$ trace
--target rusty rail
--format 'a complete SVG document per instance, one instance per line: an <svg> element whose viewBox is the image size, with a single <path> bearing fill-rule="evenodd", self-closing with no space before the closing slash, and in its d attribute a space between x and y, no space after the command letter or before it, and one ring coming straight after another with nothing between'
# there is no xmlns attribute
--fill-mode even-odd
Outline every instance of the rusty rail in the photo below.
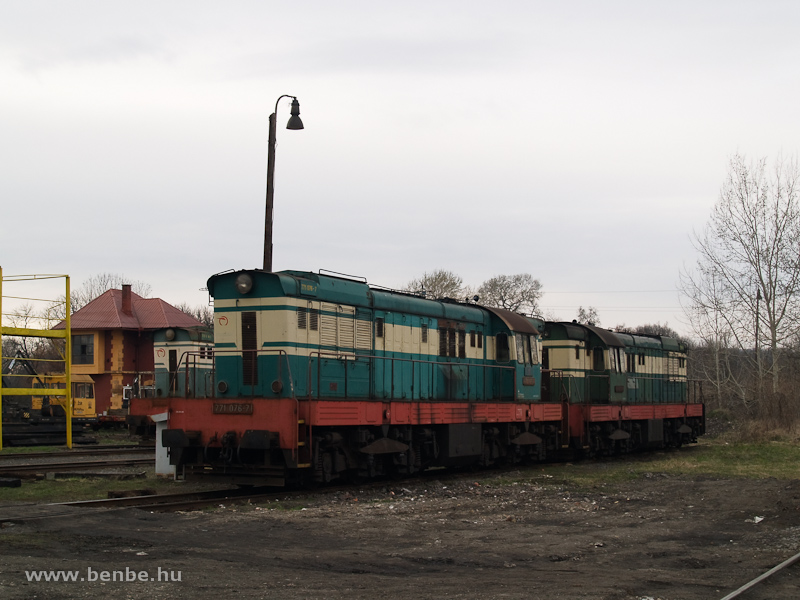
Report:
<svg viewBox="0 0 800 600"><path fill-rule="evenodd" d="M733 592L723 597L721 600L731 600L776 573L800 560L800 553L799 553L790 558L739 588Z"/></svg>

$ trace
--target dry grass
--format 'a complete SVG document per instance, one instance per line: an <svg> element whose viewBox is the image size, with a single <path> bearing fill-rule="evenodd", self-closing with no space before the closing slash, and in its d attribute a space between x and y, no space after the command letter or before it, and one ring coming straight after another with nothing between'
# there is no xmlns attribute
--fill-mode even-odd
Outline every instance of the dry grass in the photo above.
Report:
<svg viewBox="0 0 800 600"><path fill-rule="evenodd" d="M685 446L680 449L644 453L600 460L548 465L531 470L534 478L545 478L553 482L567 482L571 485L587 488L630 482L641 478L660 477L707 477L725 479L760 479L773 478L785 480L800 479L800 443L789 441L765 441L754 443L730 442L717 438L713 439L703 439L696 445ZM522 479L531 478L526 472Z"/></svg>
<svg viewBox="0 0 800 600"><path fill-rule="evenodd" d="M222 486L216 483L174 481L170 478L155 476L153 468L145 470L146 477L126 480L116 480L104 478L79 477L51 480L42 479L36 480L24 479L20 488L3 488L0 492L0 504L6 504L46 502L61 502L107 498L110 491L123 491L143 489L152 489L161 494L200 491L210 489L218 489Z"/></svg>
<svg viewBox="0 0 800 600"><path fill-rule="evenodd" d="M792 420L783 420L770 417L754 418L738 417L727 411L714 411L707 416L707 426L708 434L705 439L714 439L731 444L746 443L752 444L770 442L800 443L800 422Z"/></svg>

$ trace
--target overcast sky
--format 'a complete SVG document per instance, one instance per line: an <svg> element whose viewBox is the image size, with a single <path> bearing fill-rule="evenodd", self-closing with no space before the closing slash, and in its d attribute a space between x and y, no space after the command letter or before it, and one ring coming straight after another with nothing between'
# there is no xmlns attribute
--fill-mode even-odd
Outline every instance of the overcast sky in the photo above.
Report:
<svg viewBox="0 0 800 600"><path fill-rule="evenodd" d="M298 96L305 131L288 131L289 100L279 103L275 187L275 270L329 270L366 277L373 284L399 288L427 270L449 269L474 286L495 275L528 272L543 282L546 314L571 321L579 305L597 307L603 327L661 321L683 332L677 287L680 270L695 260L689 235L705 225L733 153L770 159L798 152L800 80L800 2L643 2L435 1L377 2L0 1L0 264L6 273L67 273L75 286L94 273L113 272L151 284L153 295L174 303L204 304L206 278L220 271L262 266L268 116L283 93Z"/></svg>

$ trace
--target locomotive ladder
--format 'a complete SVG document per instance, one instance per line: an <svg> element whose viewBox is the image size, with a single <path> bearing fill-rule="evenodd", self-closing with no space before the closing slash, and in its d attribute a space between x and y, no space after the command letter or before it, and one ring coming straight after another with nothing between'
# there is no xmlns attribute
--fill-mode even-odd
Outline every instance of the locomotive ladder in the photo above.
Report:
<svg viewBox="0 0 800 600"><path fill-rule="evenodd" d="M297 461L297 468L308 468L312 466L311 461L311 449L308 434L308 429L305 425L305 419L298 419L297 448L296 463Z"/></svg>

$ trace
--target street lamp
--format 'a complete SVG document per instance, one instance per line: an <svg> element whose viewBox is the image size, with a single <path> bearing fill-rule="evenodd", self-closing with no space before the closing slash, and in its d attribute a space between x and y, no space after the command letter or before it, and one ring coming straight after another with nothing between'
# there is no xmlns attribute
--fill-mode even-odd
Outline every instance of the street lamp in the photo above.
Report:
<svg viewBox="0 0 800 600"><path fill-rule="evenodd" d="M287 124L287 129L294 130L300 130L304 128L303 124L299 116L299 103L296 97L289 95L281 95L276 102L275 111L269 117L268 158L267 173L266 210L263 271L272 272L272 246L274 183L274 172L276 137L276 115L280 99L287 97L292 98L291 109L291 116Z"/></svg>

